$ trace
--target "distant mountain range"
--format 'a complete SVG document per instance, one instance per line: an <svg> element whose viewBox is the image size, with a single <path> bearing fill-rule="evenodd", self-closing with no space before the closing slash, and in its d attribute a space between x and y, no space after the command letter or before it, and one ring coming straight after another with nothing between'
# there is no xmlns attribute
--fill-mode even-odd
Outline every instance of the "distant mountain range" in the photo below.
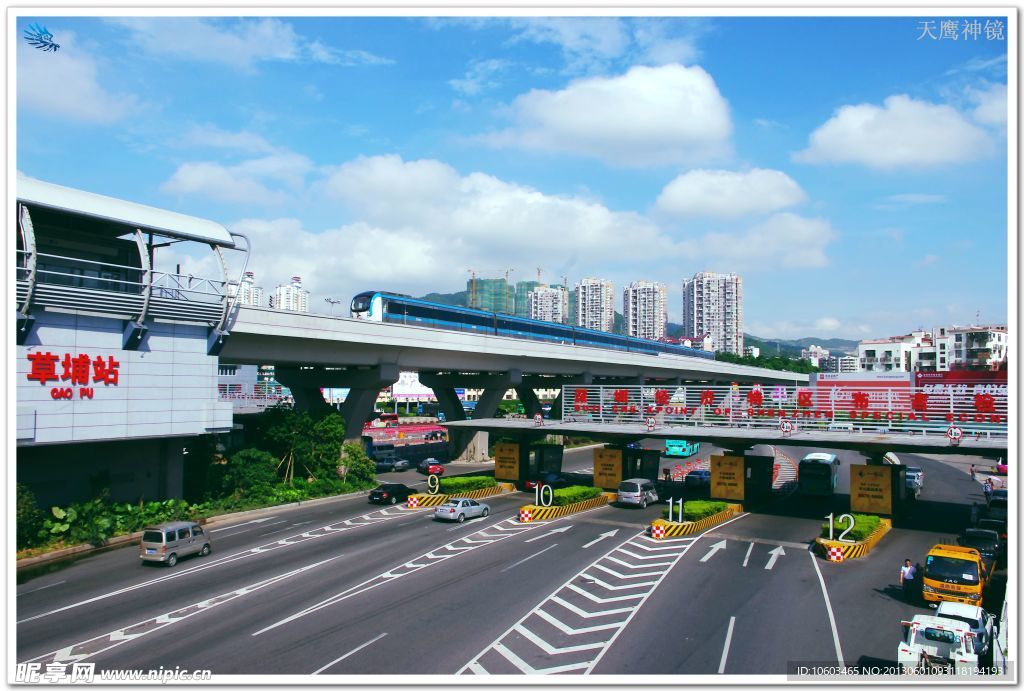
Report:
<svg viewBox="0 0 1024 691"><path fill-rule="evenodd" d="M763 356L777 354L795 358L800 356L801 350L813 344L828 350L833 354L847 354L856 352L858 341L845 339L808 337L789 340L764 338L745 333L744 338L745 345L759 347ZM449 305L464 306L468 305L468 290L452 293L432 293L422 296L421 299ZM676 338L685 335L681 324L669 322L667 332L668 337ZM620 334L624 328L624 320L621 314L616 311L613 330Z"/></svg>

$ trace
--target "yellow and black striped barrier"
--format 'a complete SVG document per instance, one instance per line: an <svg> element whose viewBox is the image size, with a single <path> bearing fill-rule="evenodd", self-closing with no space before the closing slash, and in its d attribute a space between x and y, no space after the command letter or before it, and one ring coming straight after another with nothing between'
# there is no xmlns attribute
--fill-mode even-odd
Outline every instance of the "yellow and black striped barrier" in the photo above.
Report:
<svg viewBox="0 0 1024 691"><path fill-rule="evenodd" d="M444 503L452 497L477 499L493 496L507 491L505 487L499 484L497 486L453 494L428 494L420 493L411 495L407 501L407 508L419 508L439 505Z"/></svg>
<svg viewBox="0 0 1024 691"><path fill-rule="evenodd" d="M545 507L533 505L526 505L519 509L518 519L520 523L553 519L581 511L605 505L609 502L609 495L604 493L594 498L562 506L551 506Z"/></svg>
<svg viewBox="0 0 1024 691"><path fill-rule="evenodd" d="M662 519L655 519L651 525L651 538L660 539L684 536L705 530L721 523L735 515L744 512L741 504L730 504L726 510L694 522L672 522Z"/></svg>
<svg viewBox="0 0 1024 691"><path fill-rule="evenodd" d="M842 562L846 560L866 556L889 531L892 525L890 519L882 518L879 527L870 535L862 541L850 543L824 539L820 537L816 539L816 551L828 560L834 562Z"/></svg>

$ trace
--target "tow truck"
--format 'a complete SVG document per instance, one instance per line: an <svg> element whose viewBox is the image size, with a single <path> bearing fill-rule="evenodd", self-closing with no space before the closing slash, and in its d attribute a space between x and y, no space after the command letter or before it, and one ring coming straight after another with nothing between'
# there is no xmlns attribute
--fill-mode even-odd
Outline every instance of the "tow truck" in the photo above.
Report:
<svg viewBox="0 0 1024 691"><path fill-rule="evenodd" d="M975 649L975 635L967 624L947 618L929 615L915 615L911 621L902 621L903 637L898 647L898 661L901 671L906 674L922 674L953 673L959 675L973 675L978 673L978 655Z"/></svg>

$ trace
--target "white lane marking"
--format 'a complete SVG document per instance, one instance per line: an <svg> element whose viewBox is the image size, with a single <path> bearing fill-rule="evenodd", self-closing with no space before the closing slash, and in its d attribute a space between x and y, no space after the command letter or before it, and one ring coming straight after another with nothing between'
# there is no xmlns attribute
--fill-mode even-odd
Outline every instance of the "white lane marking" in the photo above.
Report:
<svg viewBox="0 0 1024 691"><path fill-rule="evenodd" d="M554 534L559 533L565 532L572 528L572 524L561 527L563 528L554 529L546 533L524 541L524 543L529 543Z"/></svg>
<svg viewBox="0 0 1024 691"><path fill-rule="evenodd" d="M718 551L726 548L727 540L722 540L718 542L711 545L709 550L700 560L701 563L705 563Z"/></svg>
<svg viewBox="0 0 1024 691"><path fill-rule="evenodd" d="M207 530L211 533L230 530L249 525L263 523L277 516L270 516L262 518L255 519L241 523L221 528Z"/></svg>
<svg viewBox="0 0 1024 691"><path fill-rule="evenodd" d="M844 663L843 656L833 610L828 595L823 577L814 554L809 548L807 552L811 560L818 577L826 607L831 628L838 662L841 667Z"/></svg>
<svg viewBox="0 0 1024 691"><path fill-rule="evenodd" d="M272 531L260 534L260 537L262 537L274 534L288 530L292 527L290 526L285 526L285 527Z"/></svg>
<svg viewBox="0 0 1024 691"><path fill-rule="evenodd" d="M516 518L509 518L472 534L477 537L486 530L497 530L503 533L486 540L474 540L469 536L448 543L344 590L251 634L256 636L335 604L437 563L489 544L508 538L525 531L543 528L553 523L607 507L601 506L585 511L544 522L519 523ZM426 563L418 563L426 558Z"/></svg>
<svg viewBox="0 0 1024 691"><path fill-rule="evenodd" d="M78 662L164 628L168 626L271 585L285 580L338 558L342 555L329 558L207 599L136 623L108 633L63 648L32 659L27 662L45 661L65 663Z"/></svg>
<svg viewBox="0 0 1024 691"><path fill-rule="evenodd" d="M501 568L501 573L503 573L549 550L557 546L558 542L546 547L546 548L510 565L502 570Z"/></svg>
<svg viewBox="0 0 1024 691"><path fill-rule="evenodd" d="M781 545L770 551L770 557L765 567L763 567L767 570L771 570L779 556L785 556L785 551Z"/></svg>
<svg viewBox="0 0 1024 691"><path fill-rule="evenodd" d="M16 625L39 619L166 581L234 562L283 547L298 544L313 539L373 524L367 521L366 517L373 514L364 514L313 529L300 534L291 536L217 559L204 564L122 588L17 621ZM402 508L398 513L390 514L388 509L372 512L388 516L393 519L413 511L419 511L423 509L410 510Z"/></svg>
<svg viewBox="0 0 1024 691"><path fill-rule="evenodd" d="M312 673L313 675L317 675L335 664L343 660L387 635L386 632L364 643L317 670Z"/></svg>
<svg viewBox="0 0 1024 691"><path fill-rule="evenodd" d="M735 616L731 616L730 619L721 659L717 674L723 674L726 666L727 659L735 622Z"/></svg>
<svg viewBox="0 0 1024 691"><path fill-rule="evenodd" d="M618 528L610 531L600 534L597 538L581 546L585 549L599 542L608 537L612 537L618 532Z"/></svg>
<svg viewBox="0 0 1024 691"><path fill-rule="evenodd" d="M18 597L43 590L49 588L54 587L61 584L66 583L66 579L58 582L47 585L31 590L16 594L17 598Z"/></svg>
<svg viewBox="0 0 1024 691"><path fill-rule="evenodd" d="M296 523L293 523L292 526L295 527L312 523L314 521L310 520L309 521L305 521Z"/></svg>
<svg viewBox="0 0 1024 691"><path fill-rule="evenodd" d="M743 561L742 566L747 568L748 563L754 544L752 541L749 546Z"/></svg>

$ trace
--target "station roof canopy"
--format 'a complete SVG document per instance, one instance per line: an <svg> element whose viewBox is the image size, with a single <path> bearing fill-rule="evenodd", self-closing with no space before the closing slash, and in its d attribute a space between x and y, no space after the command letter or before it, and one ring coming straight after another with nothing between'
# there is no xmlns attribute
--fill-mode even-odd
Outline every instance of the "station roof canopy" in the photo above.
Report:
<svg viewBox="0 0 1024 691"><path fill-rule="evenodd" d="M17 179L17 200L32 208L35 221L37 207L62 217L59 225L64 225L70 215L74 219L70 229L95 233L110 234L112 230L118 236L131 233L138 229L177 239L190 240L234 248L234 240L226 228L216 222L71 188L20 175Z"/></svg>

